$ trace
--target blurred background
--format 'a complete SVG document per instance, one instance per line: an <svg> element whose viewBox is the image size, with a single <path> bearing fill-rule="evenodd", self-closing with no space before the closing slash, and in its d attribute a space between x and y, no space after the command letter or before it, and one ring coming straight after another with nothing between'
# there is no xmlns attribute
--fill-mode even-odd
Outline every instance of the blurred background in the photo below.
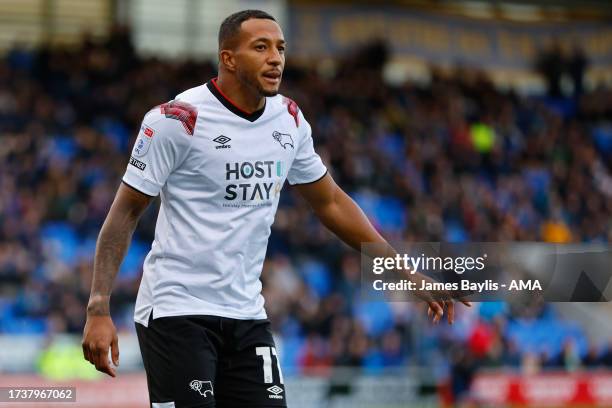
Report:
<svg viewBox="0 0 612 408"><path fill-rule="evenodd" d="M389 1L385 2L268 0L0 0L0 386L76 385L78 407L145 407L148 399L132 317L143 261L152 240L158 205L151 206L140 223L118 277L112 299L112 314L119 333L121 360L118 379L106 379L83 359L80 343L89 291L96 238L123 174L143 115L151 108L215 76L218 26L225 16L244 8L262 8L278 18L290 46L281 92L297 101L313 128L315 146L338 183L360 204L374 224L388 239L415 241L534 241L564 243L608 243L612 238L612 3L602 0L514 1ZM291 407L526 406L612 406L612 309L608 303L479 303L470 309L460 308L455 326L428 324L423 304L364 302L358 296L360 281L359 256L326 231L296 194L286 185L275 221L262 278L267 311L275 331Z"/></svg>

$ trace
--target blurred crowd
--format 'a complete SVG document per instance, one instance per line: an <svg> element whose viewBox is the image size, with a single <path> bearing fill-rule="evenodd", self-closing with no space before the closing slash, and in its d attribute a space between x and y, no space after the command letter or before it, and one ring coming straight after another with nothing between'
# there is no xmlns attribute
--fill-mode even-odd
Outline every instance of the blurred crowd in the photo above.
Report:
<svg viewBox="0 0 612 408"><path fill-rule="evenodd" d="M612 90L601 87L585 91L578 97L524 96L496 89L483 73L465 68L449 72L432 68L429 84L407 82L400 86L390 86L383 80L383 67L390 53L383 44L374 43L338 60L333 71L320 72L316 66L287 63L281 92L297 101L313 128L314 144L336 181L360 204L377 228L390 240L467 242L480 241L610 242L612 235ZM0 333L82 333L90 284L95 240L121 179L142 117L149 109L215 76L215 65L193 61L164 60L136 55L126 29L118 28L102 43L86 37L77 49L12 49L0 62ZM460 321L452 327L426 325L423 305L360 301L360 257L327 232L299 197L286 185L272 233L262 277L267 310L278 337L286 367L306 372L330 371L336 365L359 367L372 371L411 363L440 362L444 375L473 372L477 367L504 365L523 369L612 365L611 347L589 343L579 325L561 320L552 307L536 304L521 308L491 302L460 310ZM133 330L132 313L143 261L152 240L157 210L153 205L142 218L112 297L113 317L120 330ZM544 331L537 346L530 343L536 326Z"/></svg>

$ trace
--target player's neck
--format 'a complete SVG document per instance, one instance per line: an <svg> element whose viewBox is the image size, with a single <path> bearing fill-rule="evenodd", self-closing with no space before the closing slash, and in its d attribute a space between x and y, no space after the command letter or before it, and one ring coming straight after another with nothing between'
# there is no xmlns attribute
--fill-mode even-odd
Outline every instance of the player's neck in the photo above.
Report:
<svg viewBox="0 0 612 408"><path fill-rule="evenodd" d="M216 86L229 101L240 109L250 114L263 108L265 103L265 98L259 94L254 93L237 81L232 78L224 77L220 76L215 81Z"/></svg>

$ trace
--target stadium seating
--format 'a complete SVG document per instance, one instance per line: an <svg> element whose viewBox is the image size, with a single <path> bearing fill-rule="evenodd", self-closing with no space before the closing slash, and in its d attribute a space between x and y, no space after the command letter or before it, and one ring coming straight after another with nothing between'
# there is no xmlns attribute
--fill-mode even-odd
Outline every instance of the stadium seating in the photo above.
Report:
<svg viewBox="0 0 612 408"><path fill-rule="evenodd" d="M298 101L312 127L316 147L335 178L363 208L377 228L389 238L422 241L610 241L612 237L611 177L612 129L603 119L612 115L611 90L596 89L578 99L520 95L495 89L485 76L442 75L434 69L430 85L387 86L376 69L346 66L339 60L340 74L334 79L320 77L312 67L291 65L285 75L283 92ZM5 334L44 333L60 330L77 334L82 331L96 237L123 173L142 116L150 108L214 76L213 65L191 61L180 63L136 56L127 38L111 39L104 43L84 42L80 49L13 50L0 61L0 260L0 331ZM424 326L424 309L415 303L400 311L384 303L358 301L359 259L316 222L307 207L286 185L263 272L269 314L284 346L282 357L288 366L308 370L309 364L362 366L370 370L401 365L439 352L442 344L445 364L450 365L453 345L473 344L480 359L508 366L530 353L556 360L570 341L582 357L588 352L587 340L578 323L565 321L549 310L516 310L503 303L482 304L477 313L454 328ZM143 261L152 240L156 211L152 207L143 217L121 270L113 298L113 312L120 330L133 330L130 318ZM425 327L425 337L434 343L414 342L413 331ZM505 358L491 356L498 343ZM123 44L123 50L111 49L109 44ZM518 347L519 358L513 352L512 342Z"/></svg>

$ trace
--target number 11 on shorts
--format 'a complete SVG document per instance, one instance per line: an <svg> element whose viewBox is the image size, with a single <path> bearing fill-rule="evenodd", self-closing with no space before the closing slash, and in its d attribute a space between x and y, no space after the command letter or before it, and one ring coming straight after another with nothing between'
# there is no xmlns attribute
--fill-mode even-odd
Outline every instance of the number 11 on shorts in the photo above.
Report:
<svg viewBox="0 0 612 408"><path fill-rule="evenodd" d="M272 359L271 355L274 355L276 361L277 371L278 371L280 384L284 384L283 379L282 373L277 354L275 347L267 347L263 346L261 347L255 347L256 355L261 356L263 360L263 365L264 383L273 383L272 363Z"/></svg>

